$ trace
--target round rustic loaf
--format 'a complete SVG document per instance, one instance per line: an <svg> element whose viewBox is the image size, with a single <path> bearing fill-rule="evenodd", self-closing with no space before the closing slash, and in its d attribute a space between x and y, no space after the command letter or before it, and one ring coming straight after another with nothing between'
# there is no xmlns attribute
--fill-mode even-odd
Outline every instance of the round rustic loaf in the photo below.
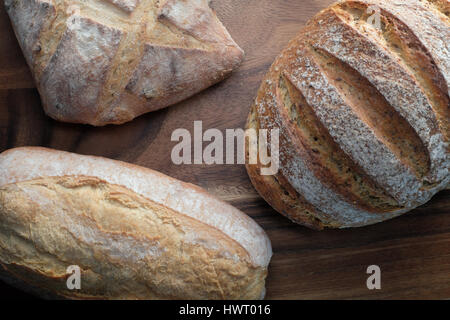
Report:
<svg viewBox="0 0 450 320"><path fill-rule="evenodd" d="M449 186L450 176L449 124L450 116L449 88L450 78L450 2L446 0L360 0L338 2L316 15L275 61L263 82L250 114L247 127L258 129L280 129L280 172L274 176L260 175L261 164L247 166L250 177L257 190L275 209L295 222L315 229L355 227L377 223L400 215L427 202L433 195Z"/></svg>

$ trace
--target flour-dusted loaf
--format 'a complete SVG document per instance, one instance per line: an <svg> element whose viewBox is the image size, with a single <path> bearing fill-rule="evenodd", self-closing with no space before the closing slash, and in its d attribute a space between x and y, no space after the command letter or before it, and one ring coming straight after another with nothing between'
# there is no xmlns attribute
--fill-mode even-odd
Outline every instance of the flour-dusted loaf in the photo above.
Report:
<svg viewBox="0 0 450 320"><path fill-rule="evenodd" d="M0 278L48 297L110 299L258 299L264 297L267 269L272 254L270 241L263 230L249 217L235 208L213 197L200 188L174 179L152 170L113 160L35 147L10 149L0 154ZM77 265L81 270L81 290L69 290L66 285L67 267Z"/></svg>
<svg viewBox="0 0 450 320"><path fill-rule="evenodd" d="M18 40L35 80L46 113L56 120L100 126L108 124L119 124L129 121L142 114L172 105L224 79L243 60L243 52L234 41L209 6L209 0L4 0L6 9L9 15Z"/></svg>
<svg viewBox="0 0 450 320"><path fill-rule="evenodd" d="M260 176L260 164L247 166L249 174L257 190L275 209L296 222L317 229L354 227L372 224L395 217L425 203L439 191L448 187L450 162L449 138L450 106L449 98L450 78L450 2L446 0L359 0L338 2L317 14L279 56L264 79L248 120L248 127L258 129L280 128L280 172L274 176Z"/></svg>

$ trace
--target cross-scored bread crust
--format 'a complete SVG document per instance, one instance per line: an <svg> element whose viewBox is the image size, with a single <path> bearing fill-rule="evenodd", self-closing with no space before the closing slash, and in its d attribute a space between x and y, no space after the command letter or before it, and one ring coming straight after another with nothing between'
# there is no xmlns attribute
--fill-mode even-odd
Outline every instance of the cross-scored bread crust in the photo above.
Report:
<svg viewBox="0 0 450 320"><path fill-rule="evenodd" d="M222 80L242 62L243 52L234 41L211 9L207 0L82 0L73 1L61 0L33 0L27 1L5 0L5 6L10 17L17 37L33 74L47 114L60 121L91 124L98 126L124 123L144 113L157 110L178 102ZM149 71L155 64L160 67Z"/></svg>
<svg viewBox="0 0 450 320"><path fill-rule="evenodd" d="M280 128L280 172L283 182L271 185L266 178L258 177L258 166L247 165L249 173L255 186L274 208L301 224L314 227L353 227L371 224L395 217L427 202L433 195L447 186L450 180L449 170L450 165L448 121L450 109L448 89L448 62L450 58L447 45L442 42L450 34L449 19L445 13L449 1L390 1L341 1L320 12L288 46L275 61L265 78L258 94L252 114L256 114L256 122L261 129ZM380 9L381 28L377 29L368 22L368 8L374 4ZM288 199L279 191L294 189L299 200ZM311 217L320 221L311 225Z"/></svg>

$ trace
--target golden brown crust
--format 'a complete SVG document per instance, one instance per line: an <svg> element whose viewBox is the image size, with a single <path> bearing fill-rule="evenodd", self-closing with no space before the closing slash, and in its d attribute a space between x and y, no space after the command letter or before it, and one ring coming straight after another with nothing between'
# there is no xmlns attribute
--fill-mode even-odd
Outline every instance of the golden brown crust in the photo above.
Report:
<svg viewBox="0 0 450 320"><path fill-rule="evenodd" d="M267 272L266 268L254 266L246 250L238 243L220 231L192 218L147 199L123 186L111 184L94 177L67 176L43 178L0 186L0 260L3 271L34 288L41 288L45 292L64 298L119 299L260 299L264 292L264 282ZM72 265L77 265L82 269L81 290L68 290L65 282L68 276L65 270Z"/></svg>

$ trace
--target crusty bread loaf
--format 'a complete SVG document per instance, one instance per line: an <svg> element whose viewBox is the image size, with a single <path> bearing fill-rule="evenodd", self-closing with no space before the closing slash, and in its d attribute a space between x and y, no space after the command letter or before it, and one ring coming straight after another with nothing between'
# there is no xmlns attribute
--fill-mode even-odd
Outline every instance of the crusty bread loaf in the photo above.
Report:
<svg viewBox="0 0 450 320"><path fill-rule="evenodd" d="M5 7L11 19L17 38L32 72L46 113L54 119L67 122L84 123L98 126L124 123L144 113L157 110L181 101L225 78L242 61L243 52L235 43L209 6L209 0L9 0L5 0Z"/></svg>
<svg viewBox="0 0 450 320"><path fill-rule="evenodd" d="M270 242L263 230L250 218L235 208L214 198L198 187L177 180L148 169L117 161L97 157L85 156L42 148L28 147L12 149L0 155L0 277L50 297L114 299L256 299L264 297L267 268L272 254ZM66 268L77 264L81 269L81 290L69 290L66 286Z"/></svg>
<svg viewBox="0 0 450 320"><path fill-rule="evenodd" d="M449 123L450 119L449 89L450 85L450 21L449 14L450 2L446 0L357 0L338 2L316 15L275 61L262 84L248 120L248 126L257 129L280 128L280 172L274 177L259 176L260 164L247 166L249 174L257 190L274 208L294 221L316 229L364 226L395 217L425 203L437 192L446 188L450 181ZM378 11L380 19L380 26L375 25Z"/></svg>

